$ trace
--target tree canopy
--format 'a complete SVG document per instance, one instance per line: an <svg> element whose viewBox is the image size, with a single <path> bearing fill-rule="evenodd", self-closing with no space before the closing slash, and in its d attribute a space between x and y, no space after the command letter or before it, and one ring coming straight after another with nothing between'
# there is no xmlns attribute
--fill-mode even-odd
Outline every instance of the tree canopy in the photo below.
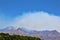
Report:
<svg viewBox="0 0 60 40"><path fill-rule="evenodd" d="M39 38L29 36L25 36L15 35L10 35L7 33L0 33L0 40L42 40Z"/></svg>

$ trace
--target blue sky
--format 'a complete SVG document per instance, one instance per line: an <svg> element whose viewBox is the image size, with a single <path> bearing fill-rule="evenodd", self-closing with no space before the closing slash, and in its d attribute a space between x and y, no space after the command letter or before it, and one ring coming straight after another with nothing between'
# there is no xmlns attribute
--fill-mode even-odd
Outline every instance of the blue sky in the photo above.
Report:
<svg viewBox="0 0 60 40"><path fill-rule="evenodd" d="M8 16L9 17L14 17L18 15L22 15L21 11L22 12L23 12L36 11L41 11L39 10L43 11L55 14L56 15L60 16L60 0L0 0L0 13L1 11L0 15L2 13Z"/></svg>
<svg viewBox="0 0 60 40"><path fill-rule="evenodd" d="M16 26L20 26L20 24L26 26L26 24L28 23L27 27L29 25L30 28L30 25L29 24L31 24L32 25L35 26L35 24L33 24L37 22L37 24L36 25L38 24L41 24L42 23L43 25L45 25L45 26L51 24L48 28L48 29L53 29L53 28L57 30L58 28L60 28L59 26L60 25L60 23L59 23L60 21L59 20L60 20L60 0L0 0L0 28L2 28L3 26L6 26L6 25L11 25L11 24ZM50 28L50 26L52 26L55 25L56 27L55 28L53 27ZM33 23L32 24L30 23L30 21L33 21ZM43 28L44 29L45 27L44 26L39 28ZM45 18L47 21L45 22ZM46 25L44 24L43 23L46 23ZM57 26L59 27L56 29ZM25 21L28 21L27 23ZM22 22L19 24L19 22ZM55 22L57 25L55 25ZM34 28L34 27L31 27L31 28ZM37 27L37 30L39 27ZM38 20L39 22L36 21ZM41 13L40 15L39 13ZM30 18L30 20L28 20ZM36 18L37 20L35 20ZM39 21L40 19L41 21ZM39 23L39 22L41 22L41 23ZM35 18L35 17L37 17ZM49 20L49 19L51 19ZM22 20L20 21L20 20ZM16 23L14 24L14 23ZM24 24L24 23L26 23ZM49 23L47 24L47 23ZM54 23L52 24L52 23ZM2 24L4 24L2 25ZM51 15L50 14L51 14ZM27 15L27 16L26 15ZM29 15L29 16L28 15ZM52 15L53 15L53 16ZM22 17L21 16L22 16ZM24 17L24 18L23 17ZM28 18L27 18L28 17ZM22 18L22 19L21 18ZM37 18L38 18L38 19ZM31 20L32 19L32 20ZM41 21L42 21L42 22ZM48 22L47 22L48 21ZM50 22L49 21L50 21ZM47 22L47 23L46 23ZM23 24L22 23L23 23ZM58 24L57 23L58 23ZM39 25L40 26L40 25ZM35 28L36 28L36 27Z"/></svg>

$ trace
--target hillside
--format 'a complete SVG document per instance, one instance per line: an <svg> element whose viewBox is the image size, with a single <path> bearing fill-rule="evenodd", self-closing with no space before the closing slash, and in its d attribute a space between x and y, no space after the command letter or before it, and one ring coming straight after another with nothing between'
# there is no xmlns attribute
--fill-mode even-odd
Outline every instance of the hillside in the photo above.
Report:
<svg viewBox="0 0 60 40"><path fill-rule="evenodd" d="M37 37L42 39L43 40L60 40L60 32L59 32L55 30L50 30L52 31L46 30L42 31L32 30L31 31L26 29L25 31L25 28L20 28L14 29L14 27L6 27L8 28L0 29L0 33L9 33L11 35L15 34L18 35L23 36L21 35L26 36Z"/></svg>
<svg viewBox="0 0 60 40"><path fill-rule="evenodd" d="M39 38L29 36L25 36L15 35L10 35L7 33L0 33L0 40L42 40Z"/></svg>

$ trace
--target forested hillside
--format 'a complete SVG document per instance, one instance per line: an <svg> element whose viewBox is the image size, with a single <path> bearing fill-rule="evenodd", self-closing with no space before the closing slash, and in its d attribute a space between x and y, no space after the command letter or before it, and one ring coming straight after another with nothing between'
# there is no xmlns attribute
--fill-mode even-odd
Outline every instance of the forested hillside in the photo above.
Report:
<svg viewBox="0 0 60 40"><path fill-rule="evenodd" d="M10 35L7 33L0 33L0 40L42 40L39 38L27 36L23 36L17 35Z"/></svg>

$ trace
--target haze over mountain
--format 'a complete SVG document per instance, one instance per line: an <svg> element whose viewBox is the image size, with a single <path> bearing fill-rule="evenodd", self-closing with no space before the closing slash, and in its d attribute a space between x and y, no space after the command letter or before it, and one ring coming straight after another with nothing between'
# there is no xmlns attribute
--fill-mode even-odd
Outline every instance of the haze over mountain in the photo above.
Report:
<svg viewBox="0 0 60 40"><path fill-rule="evenodd" d="M44 30L41 31L31 30L30 29L28 33L27 29L25 30L24 28L20 28L14 29L14 27L12 25L11 27L3 28L5 29L0 29L0 33L1 31L4 33L9 33L10 35L14 34L18 35L29 36L38 37L42 39L43 40L43 39L46 40L60 40L60 33L55 30L49 30L51 31L47 30L42 31ZM2 31L2 30L3 30L4 31Z"/></svg>

